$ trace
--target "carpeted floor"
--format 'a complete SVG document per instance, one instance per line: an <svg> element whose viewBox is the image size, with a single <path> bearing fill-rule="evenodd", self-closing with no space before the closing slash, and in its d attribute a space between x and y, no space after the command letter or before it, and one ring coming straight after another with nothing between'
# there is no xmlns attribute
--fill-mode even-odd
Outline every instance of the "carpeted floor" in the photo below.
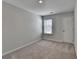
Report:
<svg viewBox="0 0 79 59"><path fill-rule="evenodd" d="M12 58L13 59L76 59L76 54L75 56L74 48L72 44L62 43L53 42L44 40L43 40L36 42L36 43L24 48L17 51L11 54Z"/></svg>

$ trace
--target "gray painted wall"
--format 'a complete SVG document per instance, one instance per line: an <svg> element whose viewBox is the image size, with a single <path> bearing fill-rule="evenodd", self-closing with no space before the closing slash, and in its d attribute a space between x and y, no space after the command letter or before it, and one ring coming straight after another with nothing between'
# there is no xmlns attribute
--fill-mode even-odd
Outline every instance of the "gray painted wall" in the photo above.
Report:
<svg viewBox="0 0 79 59"><path fill-rule="evenodd" d="M54 24L55 24L55 31L53 36L47 36L46 34L45 36L43 37L43 39L47 39L48 40L58 41L58 42L68 42L68 43L73 43L73 19L75 19L73 18L74 17L74 13L73 12L68 12L68 13L60 13L60 14L51 15L51 16L49 15L49 16L45 16L44 19L48 19L51 18L54 19ZM64 39L63 28L65 27L63 25L64 22L67 28L67 26L70 26L68 27L70 29L66 31L69 31L71 34L70 34L70 38L67 39ZM67 23L65 23L65 20L67 20L66 22L67 22ZM71 30L72 27L72 31L71 32L69 30ZM65 38L67 38L66 36ZM68 22L68 21L70 21ZM68 24L67 23L68 23ZM70 27L70 28L69 27ZM68 34L67 34L68 35Z"/></svg>
<svg viewBox="0 0 79 59"><path fill-rule="evenodd" d="M74 16L74 44L76 53L77 55L77 6L75 4Z"/></svg>
<svg viewBox="0 0 79 59"><path fill-rule="evenodd" d="M2 50L3 54L8 52L19 47L21 47L21 46L31 42L35 40L39 40L41 35L42 30L40 29L42 28L41 25L42 21L41 23L41 17L37 15L31 13L27 11L21 9L12 5L8 4L5 2L3 2L2 5L2 11L3 9L2 14L3 12L2 17L3 15L2 19L3 17L2 22L2 26L3 32L2 30L3 34L2 32L2 39L3 37L2 42L3 47L2 48L3 52ZM7 59L6 56L4 57Z"/></svg>

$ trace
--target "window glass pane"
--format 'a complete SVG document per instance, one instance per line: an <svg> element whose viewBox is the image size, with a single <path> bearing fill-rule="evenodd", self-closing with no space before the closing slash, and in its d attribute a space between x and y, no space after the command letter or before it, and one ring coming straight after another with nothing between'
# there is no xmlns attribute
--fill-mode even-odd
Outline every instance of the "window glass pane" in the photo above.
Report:
<svg viewBox="0 0 79 59"><path fill-rule="evenodd" d="M47 19L49 20L44 20L44 33L47 34L52 34L52 19Z"/></svg>

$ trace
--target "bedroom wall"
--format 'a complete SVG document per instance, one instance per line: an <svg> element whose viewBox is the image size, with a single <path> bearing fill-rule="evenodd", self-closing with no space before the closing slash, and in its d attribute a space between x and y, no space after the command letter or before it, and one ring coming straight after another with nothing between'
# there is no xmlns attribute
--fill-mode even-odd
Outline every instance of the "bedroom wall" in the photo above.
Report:
<svg viewBox="0 0 79 59"><path fill-rule="evenodd" d="M66 19L71 20L71 22L69 23L71 23L72 22L73 23L73 22L74 17L73 19L74 15L74 13L72 12L65 12L67 13L63 13L52 15L44 16L44 19L47 19L52 18L54 21L55 26L54 29L54 35L50 36L48 35L44 35L43 39L51 40L60 42L64 42L73 43L73 31L71 32L70 36L71 34L71 39L67 40L68 39L64 39L63 28L64 28L63 23L64 22L66 22L62 20ZM73 30L73 24L72 25L71 24L70 25L72 26L72 30ZM69 25L69 24L65 24L67 25L65 26L69 26Z"/></svg>
<svg viewBox="0 0 79 59"><path fill-rule="evenodd" d="M2 2L2 17L3 15L2 19L3 17L2 22L2 43L3 47L2 48L3 52L2 50L3 55L7 54L9 52L17 48L27 44L35 40L40 40L41 38L41 31L42 33L41 27L42 29L41 25L42 21L41 23L41 17L37 15L31 13L22 9L12 5L5 2Z"/></svg>
<svg viewBox="0 0 79 59"><path fill-rule="evenodd" d="M77 6L75 4L74 15L74 44L76 53L77 55Z"/></svg>

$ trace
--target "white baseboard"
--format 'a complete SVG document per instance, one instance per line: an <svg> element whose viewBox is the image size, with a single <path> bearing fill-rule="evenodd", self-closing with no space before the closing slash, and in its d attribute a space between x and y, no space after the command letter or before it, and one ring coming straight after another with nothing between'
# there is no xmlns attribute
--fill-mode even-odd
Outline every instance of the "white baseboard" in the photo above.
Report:
<svg viewBox="0 0 79 59"><path fill-rule="evenodd" d="M21 46L16 48L17 49L14 49L4 53L2 53L2 56L4 56L13 52L25 47L30 45L36 42L42 40L40 39L36 40L35 40L31 42Z"/></svg>
<svg viewBox="0 0 79 59"><path fill-rule="evenodd" d="M61 40L56 40L55 38L53 39L46 39L44 40L49 40L59 42L69 43L73 44L73 42L68 42Z"/></svg>

